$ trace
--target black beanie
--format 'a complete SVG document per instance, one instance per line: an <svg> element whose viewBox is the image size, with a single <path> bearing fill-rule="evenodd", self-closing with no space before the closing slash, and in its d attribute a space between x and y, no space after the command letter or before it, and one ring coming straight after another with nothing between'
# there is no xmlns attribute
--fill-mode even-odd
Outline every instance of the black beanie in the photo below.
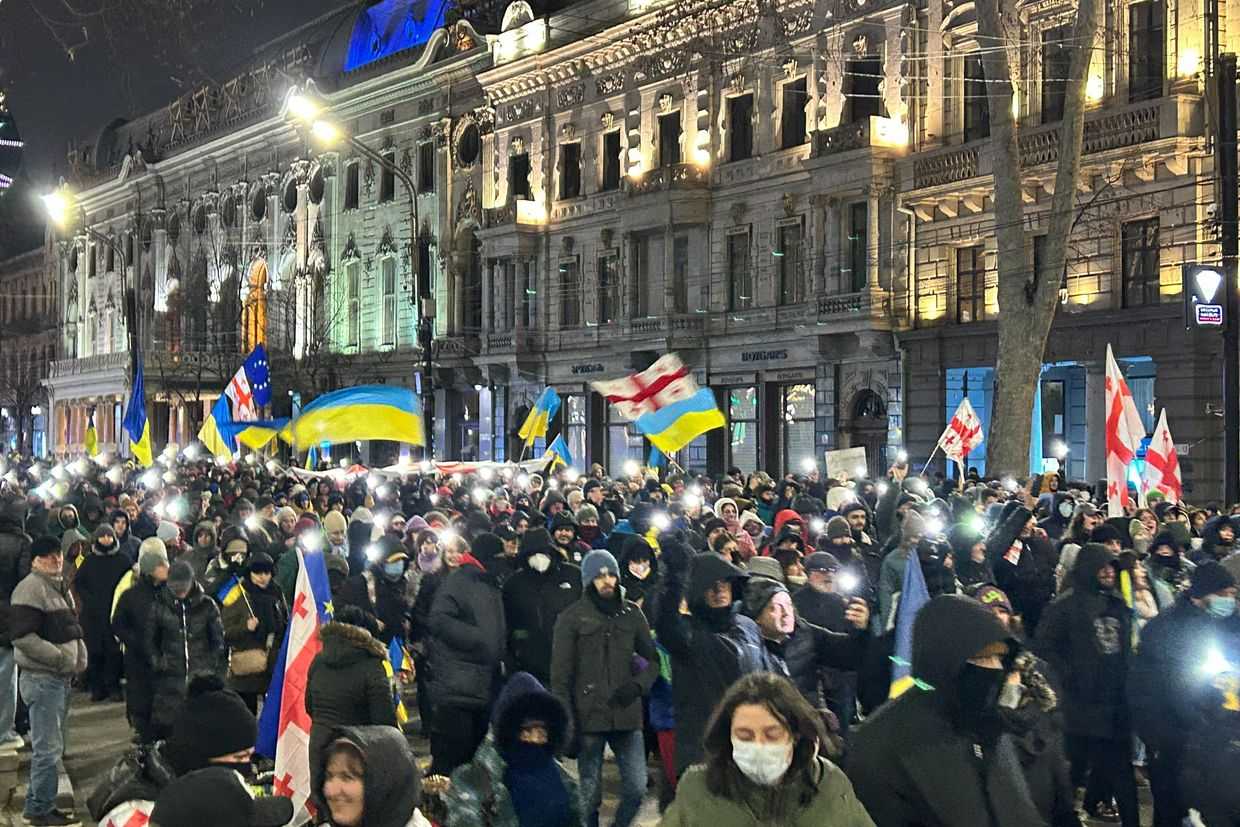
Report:
<svg viewBox="0 0 1240 827"><path fill-rule="evenodd" d="M37 557L51 555L60 553L62 549L61 542L53 536L49 535L43 535L33 540L31 544L31 557Z"/></svg>
<svg viewBox="0 0 1240 827"><path fill-rule="evenodd" d="M1105 523L1093 529L1090 535L1090 542L1095 543L1104 544L1110 541L1122 542L1122 538L1119 531L1113 526Z"/></svg>
<svg viewBox="0 0 1240 827"><path fill-rule="evenodd" d="M1236 586L1236 580L1228 570L1221 564L1215 561L1207 561L1197 566L1191 575L1190 586L1186 593L1189 598L1202 598L1230 587Z"/></svg>
<svg viewBox="0 0 1240 827"><path fill-rule="evenodd" d="M764 576L749 577L744 587L743 602L744 614L751 618L757 618L762 612L773 597L779 593L788 593L787 587L778 581Z"/></svg>
<svg viewBox="0 0 1240 827"><path fill-rule="evenodd" d="M182 774L207 766L210 759L228 755L254 747L257 736L257 721L239 695L225 688L222 679L212 674L198 674L191 679L185 700L172 727L172 732L168 742L176 769Z"/></svg>
<svg viewBox="0 0 1240 827"><path fill-rule="evenodd" d="M502 555L503 547L501 539L493 533L486 532L478 535L471 544L471 551L474 557L484 564Z"/></svg>

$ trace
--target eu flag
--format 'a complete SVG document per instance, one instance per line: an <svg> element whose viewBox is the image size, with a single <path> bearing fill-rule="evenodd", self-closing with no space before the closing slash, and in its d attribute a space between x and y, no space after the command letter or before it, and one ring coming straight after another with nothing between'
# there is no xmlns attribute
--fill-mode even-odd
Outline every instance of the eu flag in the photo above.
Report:
<svg viewBox="0 0 1240 827"><path fill-rule="evenodd" d="M264 347L260 342L243 363L243 368L253 396L254 403L260 407L268 405L271 400L271 388L269 364L267 355Z"/></svg>

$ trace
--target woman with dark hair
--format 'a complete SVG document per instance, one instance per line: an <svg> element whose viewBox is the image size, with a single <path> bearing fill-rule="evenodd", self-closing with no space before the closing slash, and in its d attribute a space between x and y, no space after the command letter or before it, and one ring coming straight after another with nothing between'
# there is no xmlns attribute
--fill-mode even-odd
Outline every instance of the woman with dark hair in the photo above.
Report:
<svg viewBox="0 0 1240 827"><path fill-rule="evenodd" d="M326 804L326 823L335 827L430 827L430 823L418 808L422 798L420 775L407 741L399 729L387 726L341 727L332 733L328 744L319 758L318 775L323 780L316 791Z"/></svg>
<svg viewBox="0 0 1240 827"><path fill-rule="evenodd" d="M662 827L757 825L777 823L788 825L832 825L836 827L873 827L873 822L856 797L850 782L840 769L820 755L820 746L827 741L821 718L789 680L771 673L750 673L733 684L715 710L704 734L707 763L690 768L682 777L675 798L661 822Z"/></svg>

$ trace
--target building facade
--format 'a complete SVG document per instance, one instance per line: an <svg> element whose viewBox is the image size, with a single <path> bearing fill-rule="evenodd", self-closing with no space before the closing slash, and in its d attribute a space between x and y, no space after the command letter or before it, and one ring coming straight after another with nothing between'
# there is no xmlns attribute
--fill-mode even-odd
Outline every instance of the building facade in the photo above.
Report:
<svg viewBox="0 0 1240 827"><path fill-rule="evenodd" d="M348 8L293 33L241 78L109 131L75 157L93 178L77 188L91 226L125 239L127 277L135 280L158 440L185 441L250 344L267 341L278 387L307 395L363 380L434 386L436 455L460 459L517 459L523 448L513 433L545 384L565 397L558 423L579 463L645 458L644 444L588 385L641 368L675 350L717 397L729 427L701 438L677 458L687 467L785 470L834 448L864 446L873 472L896 446L925 458L960 397L989 417L997 311L989 118L972 2L585 0L551 11L515 0L491 29L416 14L413 2ZM1101 477L1102 355L1112 343L1149 425L1165 406L1199 496L1213 493L1220 475L1218 340L1184 332L1179 303L1179 264L1216 259L1211 151L1203 102L1203 11L1192 0L1108 0L1090 67L1084 161L1061 306L1046 357L1037 420L1045 457L1062 456L1073 478ZM107 316L111 263L80 238L60 249L65 337L51 378L57 446L77 446L81 411L124 392L122 317ZM1021 3L1015 68L1031 272L1053 190L1072 10L1069 5ZM412 200L397 175L344 147L325 151L279 113L288 78L312 78L334 120L415 180ZM435 318L432 376L422 376L414 273L426 272ZM185 386L193 372L212 373L196 397Z"/></svg>
<svg viewBox="0 0 1240 827"><path fill-rule="evenodd" d="M54 259L47 248L38 248L22 254L0 261L0 443L3 451L14 451L41 456L46 452L46 396L44 382L56 351L57 293L53 270Z"/></svg>

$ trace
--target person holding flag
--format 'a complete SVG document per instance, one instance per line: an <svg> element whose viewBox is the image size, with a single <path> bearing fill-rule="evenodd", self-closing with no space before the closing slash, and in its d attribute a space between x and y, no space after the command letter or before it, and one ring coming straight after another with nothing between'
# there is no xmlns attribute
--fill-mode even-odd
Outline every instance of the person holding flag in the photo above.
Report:
<svg viewBox="0 0 1240 827"><path fill-rule="evenodd" d="M1165 407L1161 413L1153 435L1146 451L1143 488L1146 493L1161 492L1169 503L1176 504L1182 502L1183 486L1176 448L1167 423L1167 413Z"/></svg>

